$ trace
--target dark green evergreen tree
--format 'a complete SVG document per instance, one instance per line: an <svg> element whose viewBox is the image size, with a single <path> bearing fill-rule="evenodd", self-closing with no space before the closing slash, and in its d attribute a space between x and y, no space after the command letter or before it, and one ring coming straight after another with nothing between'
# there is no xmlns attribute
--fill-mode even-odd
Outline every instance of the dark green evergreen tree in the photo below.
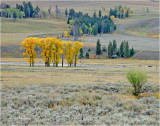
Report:
<svg viewBox="0 0 160 126"><path fill-rule="evenodd" d="M101 55L102 51L101 50L101 46L99 38L97 41L96 48L96 55Z"/></svg>
<svg viewBox="0 0 160 126"><path fill-rule="evenodd" d="M86 52L86 58L89 59L89 54L90 53Z"/></svg>
<svg viewBox="0 0 160 126"><path fill-rule="evenodd" d="M101 18L102 14L101 10L99 10L99 18Z"/></svg>
<svg viewBox="0 0 160 126"><path fill-rule="evenodd" d="M133 46L131 50L130 48L130 56L133 56L135 53L134 48L133 50Z"/></svg>
<svg viewBox="0 0 160 126"><path fill-rule="evenodd" d="M26 2L23 2L23 6L25 15L25 17L28 17L28 10L27 9L28 7Z"/></svg>
<svg viewBox="0 0 160 126"><path fill-rule="evenodd" d="M93 18L97 18L96 11L95 13L94 11Z"/></svg>
<svg viewBox="0 0 160 126"><path fill-rule="evenodd" d="M93 31L93 35L97 35L98 33L98 27L97 23L95 23Z"/></svg>
<svg viewBox="0 0 160 126"><path fill-rule="evenodd" d="M129 17L129 9L127 9L126 16L127 17Z"/></svg>
<svg viewBox="0 0 160 126"><path fill-rule="evenodd" d="M124 57L124 42L122 40L120 47L120 57Z"/></svg>
<svg viewBox="0 0 160 126"><path fill-rule="evenodd" d="M13 17L14 21L16 21L17 15L15 11L13 13Z"/></svg>
<svg viewBox="0 0 160 126"><path fill-rule="evenodd" d="M82 59L83 55L83 48L81 48L80 51L80 56Z"/></svg>
<svg viewBox="0 0 160 126"><path fill-rule="evenodd" d="M128 42L129 41L125 42L124 47L124 58L129 58L130 56L130 52Z"/></svg>
<svg viewBox="0 0 160 126"><path fill-rule="evenodd" d="M116 30L116 25L114 23L114 30Z"/></svg>
<svg viewBox="0 0 160 126"><path fill-rule="evenodd" d="M121 57L121 54L120 49L118 49L117 54L118 57Z"/></svg>
<svg viewBox="0 0 160 126"><path fill-rule="evenodd" d="M65 15L67 18L68 14L68 11L66 7L65 11Z"/></svg>
<svg viewBox="0 0 160 126"><path fill-rule="evenodd" d="M70 18L68 16L67 24L70 24Z"/></svg>
<svg viewBox="0 0 160 126"><path fill-rule="evenodd" d="M69 11L69 15L72 19L75 15L75 10L74 9L70 9Z"/></svg>
<svg viewBox="0 0 160 126"><path fill-rule="evenodd" d="M31 2L28 2L28 9L27 7L28 11L28 15L29 17L33 17L34 10ZM29 14L30 11L30 16Z"/></svg>
<svg viewBox="0 0 160 126"><path fill-rule="evenodd" d="M112 42L109 42L108 49L108 58L111 58L113 54L113 49Z"/></svg>
<svg viewBox="0 0 160 126"><path fill-rule="evenodd" d="M113 40L113 54L116 54L117 52L117 45L116 40Z"/></svg>
<svg viewBox="0 0 160 126"><path fill-rule="evenodd" d="M107 51L105 46L104 45L102 51L105 52Z"/></svg>
<svg viewBox="0 0 160 126"><path fill-rule="evenodd" d="M10 8L10 5L6 4L6 8Z"/></svg>

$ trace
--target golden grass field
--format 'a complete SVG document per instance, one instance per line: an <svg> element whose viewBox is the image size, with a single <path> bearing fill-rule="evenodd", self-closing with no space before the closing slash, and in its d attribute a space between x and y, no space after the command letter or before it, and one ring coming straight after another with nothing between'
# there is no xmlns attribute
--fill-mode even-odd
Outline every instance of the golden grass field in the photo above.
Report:
<svg viewBox="0 0 160 126"><path fill-rule="evenodd" d="M159 66L159 61L148 61L129 59L131 60L117 59L113 60L105 59L100 59L102 60L96 59L81 59L83 60L79 60L79 64L101 65L101 67L91 67L93 66L87 67L63 67L59 66L58 68L54 67L50 67L38 66L33 67L18 65L19 66L11 65L1 65L1 81L3 85L24 85L45 84L91 84L112 83L128 83L127 79L126 78L126 73L130 68L117 68L103 67L103 65L123 65L127 66L128 65L132 65L137 67L137 69L142 69L148 72L148 83L156 84L156 86L159 82L159 67L155 67L155 66ZM25 62L24 59L20 58L1 58L1 62ZM43 63L43 59L37 59L38 64L39 63ZM154 66L152 67L147 67L149 66Z"/></svg>

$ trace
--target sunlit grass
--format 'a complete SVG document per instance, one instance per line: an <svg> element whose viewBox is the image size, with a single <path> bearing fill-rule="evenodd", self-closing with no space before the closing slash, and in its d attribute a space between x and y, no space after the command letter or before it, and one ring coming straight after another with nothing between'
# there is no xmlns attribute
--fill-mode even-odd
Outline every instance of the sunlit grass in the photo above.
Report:
<svg viewBox="0 0 160 126"><path fill-rule="evenodd" d="M92 84L113 83L129 83L127 79L126 78L126 72L131 68L117 68L103 67L104 64L105 65L134 65L138 68L139 67L143 69L148 72L148 83L157 84L159 83L159 68L157 67L153 67L143 66L146 65L157 65L158 61L146 61L132 60L111 60L107 59L87 60L84 59L79 61L79 64L97 64L102 65L101 67L96 67L92 66L88 67L63 67L59 66L58 68L54 67L51 64L51 67L37 66L33 67L25 66L19 66L3 65L1 66L2 80L2 84L5 85L25 85L46 84ZM25 60L20 58L16 60L17 59L3 59L2 57L1 61L3 61L8 62L12 60L12 62L22 62ZM38 63L39 62L43 62L43 59L39 59Z"/></svg>

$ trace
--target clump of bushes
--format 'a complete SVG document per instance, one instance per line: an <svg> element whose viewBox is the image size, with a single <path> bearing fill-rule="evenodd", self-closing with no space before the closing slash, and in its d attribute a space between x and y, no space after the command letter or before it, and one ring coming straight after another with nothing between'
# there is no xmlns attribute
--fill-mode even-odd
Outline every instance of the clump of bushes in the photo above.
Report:
<svg viewBox="0 0 160 126"><path fill-rule="evenodd" d="M133 70L128 71L126 75L126 76L128 80L132 85L134 88L133 94L136 96L138 96L141 92L143 84L147 82L147 73L141 70L131 69Z"/></svg>

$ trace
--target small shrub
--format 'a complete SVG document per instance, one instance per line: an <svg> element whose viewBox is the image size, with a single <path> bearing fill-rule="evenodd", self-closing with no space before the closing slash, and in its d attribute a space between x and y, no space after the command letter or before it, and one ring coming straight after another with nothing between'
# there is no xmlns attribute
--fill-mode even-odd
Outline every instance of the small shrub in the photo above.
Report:
<svg viewBox="0 0 160 126"><path fill-rule="evenodd" d="M72 99L67 99L64 103L69 106L70 106L76 101L73 97Z"/></svg>
<svg viewBox="0 0 160 126"><path fill-rule="evenodd" d="M141 105L137 104L133 104L131 105L130 105L128 109L134 112L140 112L141 111L143 107Z"/></svg>
<svg viewBox="0 0 160 126"><path fill-rule="evenodd" d="M8 105L7 101L3 101L3 99L1 103L2 107L7 107L7 103Z"/></svg>
<svg viewBox="0 0 160 126"><path fill-rule="evenodd" d="M102 98L102 97L98 95L94 95L96 96L93 96L93 99L97 100L101 100Z"/></svg>
<svg viewBox="0 0 160 126"><path fill-rule="evenodd" d="M125 107L125 106L122 101L117 101L115 104L116 107Z"/></svg>
<svg viewBox="0 0 160 126"><path fill-rule="evenodd" d="M145 113L147 115L152 115L154 112L154 110L152 109L147 109Z"/></svg>
<svg viewBox="0 0 160 126"><path fill-rule="evenodd" d="M107 112L109 112L113 110L113 107L110 105L106 105L108 106L105 106L104 110Z"/></svg>
<svg viewBox="0 0 160 126"><path fill-rule="evenodd" d="M160 97L160 93L158 93L155 95L158 100Z"/></svg>
<svg viewBox="0 0 160 126"><path fill-rule="evenodd" d="M141 92L143 84L147 82L147 73L143 71L137 70L131 70L127 72L126 76L128 80L132 85L134 88L133 94L136 96L138 96Z"/></svg>
<svg viewBox="0 0 160 126"><path fill-rule="evenodd" d="M135 112L129 111L127 111L123 113L123 116L128 117L135 118L136 116Z"/></svg>

